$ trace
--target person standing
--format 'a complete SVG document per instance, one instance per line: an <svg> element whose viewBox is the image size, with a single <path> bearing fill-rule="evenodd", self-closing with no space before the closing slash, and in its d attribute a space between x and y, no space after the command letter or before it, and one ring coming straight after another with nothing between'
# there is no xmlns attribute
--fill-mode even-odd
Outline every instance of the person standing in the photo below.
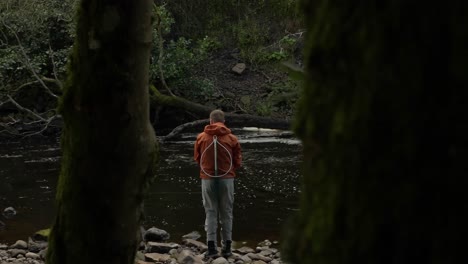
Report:
<svg viewBox="0 0 468 264"><path fill-rule="evenodd" d="M203 203L206 215L205 224L205 228L207 239L208 250L205 256L212 257L218 255L217 246L217 230L219 221L222 246L222 252L223 257L228 257L232 255L231 249L232 239L233 206L234 198L234 178L236 177L235 170L241 166L242 157L241 152L241 148L237 137L231 133L231 130L225 126L224 112L220 110L215 110L210 113L210 124L205 127L203 132L198 135L194 147L194 160L199 163Z"/></svg>

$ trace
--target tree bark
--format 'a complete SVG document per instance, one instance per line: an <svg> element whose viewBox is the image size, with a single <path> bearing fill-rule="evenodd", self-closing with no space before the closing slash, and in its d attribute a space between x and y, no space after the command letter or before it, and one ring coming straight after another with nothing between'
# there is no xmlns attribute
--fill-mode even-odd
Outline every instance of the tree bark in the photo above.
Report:
<svg viewBox="0 0 468 264"><path fill-rule="evenodd" d="M322 0L302 0L307 20L306 69L306 81L295 128L304 145L304 172L299 212L286 228L284 255L291 263L458 263L467 262L466 248L467 220L466 166L468 123L466 103L468 99L468 76L466 72L468 57L466 50L468 44L466 7L460 0L446 5L439 2L377 1L350 2Z"/></svg>
<svg viewBox="0 0 468 264"><path fill-rule="evenodd" d="M77 34L68 72L68 77L60 107L64 122L63 132L61 141L63 153L61 172L57 189L57 214L49 242L47 263L52 264L97 263L128 264L133 263L138 241L138 230L141 214L144 192L153 176L153 168L158 152L154 132L149 121L148 90L148 74L151 39L151 23L152 1L148 0L135 1L121 0L82 0L78 11Z"/></svg>
<svg viewBox="0 0 468 264"><path fill-rule="evenodd" d="M229 113L225 113L226 123L229 127L250 127L248 126L275 129L285 129L283 130L291 129L291 121L286 119L271 118L246 114L237 114L227 112ZM157 104L162 106L180 108L203 118L208 117L210 113L214 108L205 106L176 96L168 96L160 93L154 86L150 86L151 96L151 100ZM180 128L185 128L182 126L176 128L177 132L181 132ZM188 127L192 126L191 122L186 124ZM197 124L200 122L194 122Z"/></svg>

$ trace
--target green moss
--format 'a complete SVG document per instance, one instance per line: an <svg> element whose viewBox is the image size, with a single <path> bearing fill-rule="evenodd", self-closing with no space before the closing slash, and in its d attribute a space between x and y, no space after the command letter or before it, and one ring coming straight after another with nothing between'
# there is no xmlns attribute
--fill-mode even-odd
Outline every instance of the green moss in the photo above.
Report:
<svg viewBox="0 0 468 264"><path fill-rule="evenodd" d="M35 232L33 236L35 239L42 240L48 240L51 230L49 227L48 229L38 230L40 231Z"/></svg>

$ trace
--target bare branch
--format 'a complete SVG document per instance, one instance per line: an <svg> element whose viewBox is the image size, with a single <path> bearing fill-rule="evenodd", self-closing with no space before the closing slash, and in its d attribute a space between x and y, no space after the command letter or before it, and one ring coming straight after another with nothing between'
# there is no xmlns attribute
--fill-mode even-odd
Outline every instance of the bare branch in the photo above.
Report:
<svg viewBox="0 0 468 264"><path fill-rule="evenodd" d="M45 124L40 131L32 132L24 134L23 138L30 137L36 135L42 135L41 133L45 131L49 126L52 122L54 120L59 118L60 116L57 115L52 117L48 119L47 119Z"/></svg>
<svg viewBox="0 0 468 264"><path fill-rule="evenodd" d="M28 56L23 46L22 45L18 35L17 34L17 33L2 20L3 25L13 33L17 41L23 56L24 56L25 62L26 65L33 74L34 76L44 88L47 91L48 95L49 93L52 97L57 98L59 97L53 93L49 88L38 75L34 69L31 64Z"/></svg>
<svg viewBox="0 0 468 264"><path fill-rule="evenodd" d="M31 115L43 121L46 121L46 119L45 119L39 115L28 109L23 107L19 104L9 95L6 96L10 99L8 100L13 103L18 109Z"/></svg>
<svg viewBox="0 0 468 264"><path fill-rule="evenodd" d="M196 127L197 126L209 124L209 119L204 119L202 120L198 120L180 125L173 129L170 133L165 136L159 137L160 141L165 141L173 138L180 134L182 131L188 128Z"/></svg>
<svg viewBox="0 0 468 264"><path fill-rule="evenodd" d="M33 81L25 83L19 86L15 91L16 92L17 92L23 88L29 86L33 84L39 83L39 81L35 80L37 81Z"/></svg>
<svg viewBox="0 0 468 264"><path fill-rule="evenodd" d="M50 38L49 41L49 56L51 60L53 67L53 72L56 83L62 91L63 87L63 85L61 81L59 80L56 68L55 61L53 57L53 52L50 43ZM44 76L43 78L45 78Z"/></svg>

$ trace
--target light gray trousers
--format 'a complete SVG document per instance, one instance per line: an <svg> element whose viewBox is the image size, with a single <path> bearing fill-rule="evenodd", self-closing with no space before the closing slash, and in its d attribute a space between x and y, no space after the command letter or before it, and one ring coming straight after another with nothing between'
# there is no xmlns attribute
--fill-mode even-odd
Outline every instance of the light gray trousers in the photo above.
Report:
<svg viewBox="0 0 468 264"><path fill-rule="evenodd" d="M228 179L202 179L202 197L206 215L205 224L205 229L207 237L207 241L217 241L217 235L218 219L221 227L221 240L225 241L228 240L232 240L233 205L234 201L234 181L233 177Z"/></svg>

